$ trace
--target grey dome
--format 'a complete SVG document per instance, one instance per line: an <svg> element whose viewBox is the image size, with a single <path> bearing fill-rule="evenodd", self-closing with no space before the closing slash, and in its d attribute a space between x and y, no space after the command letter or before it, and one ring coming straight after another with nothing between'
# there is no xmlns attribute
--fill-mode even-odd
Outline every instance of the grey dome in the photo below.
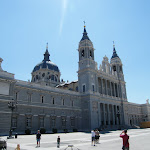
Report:
<svg viewBox="0 0 150 150"><path fill-rule="evenodd" d="M47 69L55 71L60 72L58 66L52 62L51 61L47 61L43 60L42 62L38 64L34 67L33 72L37 71L41 69Z"/></svg>
<svg viewBox="0 0 150 150"><path fill-rule="evenodd" d="M43 61L35 66L33 70L33 72L37 71L41 69L47 69L55 71L60 72L58 66L52 62L50 61L49 57L50 55L48 51L48 46L47 44L46 52L45 52Z"/></svg>

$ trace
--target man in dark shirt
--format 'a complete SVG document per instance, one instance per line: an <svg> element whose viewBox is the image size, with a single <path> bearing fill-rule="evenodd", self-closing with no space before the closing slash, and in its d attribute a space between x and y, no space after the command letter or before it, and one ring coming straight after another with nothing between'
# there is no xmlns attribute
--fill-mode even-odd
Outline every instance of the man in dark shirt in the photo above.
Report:
<svg viewBox="0 0 150 150"><path fill-rule="evenodd" d="M58 136L57 141L57 148L61 147L60 146L60 136Z"/></svg>
<svg viewBox="0 0 150 150"><path fill-rule="evenodd" d="M123 145L122 149L125 150L129 150L129 143L128 139L129 141L129 136L127 134L127 130L126 130L122 131L122 133L120 135L120 136L123 140Z"/></svg>
<svg viewBox="0 0 150 150"><path fill-rule="evenodd" d="M40 148L40 146L41 134L39 129L36 135L37 142L37 146L38 148L38 144Z"/></svg>

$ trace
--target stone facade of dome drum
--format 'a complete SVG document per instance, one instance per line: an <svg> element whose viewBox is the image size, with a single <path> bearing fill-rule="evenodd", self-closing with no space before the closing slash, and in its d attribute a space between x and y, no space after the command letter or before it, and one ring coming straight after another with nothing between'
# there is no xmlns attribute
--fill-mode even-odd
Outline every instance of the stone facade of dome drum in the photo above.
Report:
<svg viewBox="0 0 150 150"><path fill-rule="evenodd" d="M59 84L60 84L60 73L59 69L57 65L50 61L49 57L50 55L48 51L48 46L47 44L46 52L45 52L43 61L35 66L31 74L32 74L32 78L31 82L40 83L38 84L49 86L55 87L56 86Z"/></svg>

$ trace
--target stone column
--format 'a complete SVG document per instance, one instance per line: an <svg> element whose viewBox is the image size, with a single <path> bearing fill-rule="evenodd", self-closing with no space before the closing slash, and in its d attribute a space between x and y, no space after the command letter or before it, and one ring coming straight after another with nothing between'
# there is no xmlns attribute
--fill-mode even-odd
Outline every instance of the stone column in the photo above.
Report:
<svg viewBox="0 0 150 150"><path fill-rule="evenodd" d="M115 106L116 108L116 114L117 126L119 124L118 117L117 113L118 114L117 106Z"/></svg>
<svg viewBox="0 0 150 150"><path fill-rule="evenodd" d="M107 104L108 116L108 125L110 125L110 115L109 104Z"/></svg>
<svg viewBox="0 0 150 150"><path fill-rule="evenodd" d="M115 87L115 83L113 83L114 93L114 97L116 97L116 92Z"/></svg>
<svg viewBox="0 0 150 150"><path fill-rule="evenodd" d="M103 79L101 77L101 94L103 94Z"/></svg>
<svg viewBox="0 0 150 150"><path fill-rule="evenodd" d="M105 108L105 104L103 104L103 108L104 116L104 125L106 125L106 121Z"/></svg>
<svg viewBox="0 0 150 150"><path fill-rule="evenodd" d="M112 96L112 92L111 81L110 84L110 96Z"/></svg>
<svg viewBox="0 0 150 150"><path fill-rule="evenodd" d="M105 85L106 95L108 95L107 86L107 80L105 80Z"/></svg>
<svg viewBox="0 0 150 150"><path fill-rule="evenodd" d="M114 105L112 105L112 110L113 116L112 120L113 118L113 125L115 125L115 121L114 110Z"/></svg>
<svg viewBox="0 0 150 150"><path fill-rule="evenodd" d="M123 114L121 113L123 113L121 107L122 106L119 106L119 110L120 116L119 115L120 123L121 125L122 123L122 119L121 119ZM127 116L127 118L128 118L128 117Z"/></svg>
<svg viewBox="0 0 150 150"><path fill-rule="evenodd" d="M117 83L117 92L119 98L120 96L119 89L119 85Z"/></svg>
<svg viewBox="0 0 150 150"><path fill-rule="evenodd" d="M100 107L100 103L98 103L98 125L100 128L101 122L101 115L100 110L101 112Z"/></svg>

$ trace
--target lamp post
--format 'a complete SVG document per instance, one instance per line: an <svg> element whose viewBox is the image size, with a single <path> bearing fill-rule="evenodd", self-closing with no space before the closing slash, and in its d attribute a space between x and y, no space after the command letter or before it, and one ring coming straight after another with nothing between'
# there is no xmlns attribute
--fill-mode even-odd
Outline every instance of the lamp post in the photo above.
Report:
<svg viewBox="0 0 150 150"><path fill-rule="evenodd" d="M13 101L15 100L12 99L12 101L8 102L8 108L12 109L11 110L11 123L10 127L9 136L8 138L13 138L12 135L12 121L13 115L13 111L16 107L17 103Z"/></svg>

